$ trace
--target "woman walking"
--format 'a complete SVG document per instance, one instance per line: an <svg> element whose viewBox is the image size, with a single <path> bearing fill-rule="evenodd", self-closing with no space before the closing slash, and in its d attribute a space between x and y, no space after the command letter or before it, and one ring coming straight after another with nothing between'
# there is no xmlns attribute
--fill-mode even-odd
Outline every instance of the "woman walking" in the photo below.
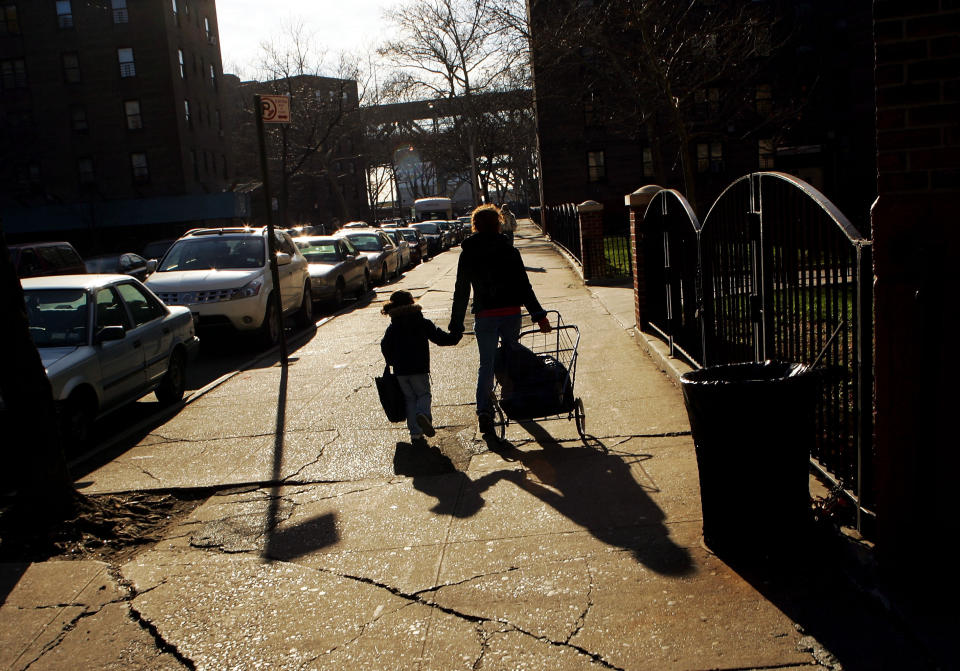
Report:
<svg viewBox="0 0 960 671"><path fill-rule="evenodd" d="M492 391L494 382L494 367L498 343L502 340L507 347L518 343L522 322L521 307L525 307L533 320L544 333L552 330L550 324L532 289L520 254L505 235L501 234L502 219L500 210L493 204L478 206L470 215L474 234L462 242L458 266L451 318L448 328L451 334L463 334L467 303L472 289L473 297L472 311L475 319L474 327L479 353L479 363L476 396L476 408L480 433L489 434L494 432Z"/></svg>

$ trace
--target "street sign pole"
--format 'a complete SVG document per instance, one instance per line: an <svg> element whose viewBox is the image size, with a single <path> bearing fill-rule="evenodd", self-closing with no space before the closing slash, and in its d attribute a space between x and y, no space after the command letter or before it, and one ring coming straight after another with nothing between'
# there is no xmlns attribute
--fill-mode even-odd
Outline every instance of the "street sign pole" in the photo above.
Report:
<svg viewBox="0 0 960 671"><path fill-rule="evenodd" d="M263 188L266 206L267 234L268 249L273 289L274 293L273 298L274 307L279 328L279 340L282 365L286 366L288 357L287 346L283 321L283 302L276 256L276 243L272 213L272 201L269 183L268 164L265 144L264 115L266 110L261 95L257 94L254 98L256 123L257 127Z"/></svg>

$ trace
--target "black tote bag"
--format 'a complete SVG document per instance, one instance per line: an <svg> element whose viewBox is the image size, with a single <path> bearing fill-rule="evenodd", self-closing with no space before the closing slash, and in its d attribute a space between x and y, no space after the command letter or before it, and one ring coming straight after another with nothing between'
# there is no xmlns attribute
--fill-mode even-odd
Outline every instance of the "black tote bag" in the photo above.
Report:
<svg viewBox="0 0 960 671"><path fill-rule="evenodd" d="M375 381L381 404L389 421L394 422L400 422L406 420L406 401L396 375L390 371L389 365L386 365L382 376L376 376Z"/></svg>

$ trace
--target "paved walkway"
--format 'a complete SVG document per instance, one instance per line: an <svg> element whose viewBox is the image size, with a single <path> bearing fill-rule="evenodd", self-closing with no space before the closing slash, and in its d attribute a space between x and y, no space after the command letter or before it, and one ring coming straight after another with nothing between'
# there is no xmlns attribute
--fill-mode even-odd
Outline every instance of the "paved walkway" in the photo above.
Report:
<svg viewBox="0 0 960 671"><path fill-rule="evenodd" d="M433 348L434 413L439 429L432 454L414 452L401 425L385 423L371 379L383 368L378 344L386 323L378 305L397 287L414 291L428 316L444 327L449 316L458 251L447 252L379 291L373 304L354 306L295 343L287 370L268 357L204 394L125 453L77 482L84 493L210 487L214 493L188 518L176 522L165 539L119 567L91 561L57 561L0 568L5 599L0 612L0 668L19 669L545 669L661 669L926 668L926 661L870 602L849 591L815 546L804 560L817 570L782 572L730 566L700 544L701 520L696 461L680 391L633 340L631 289L586 287L562 256L527 223L517 240L539 299L581 331L575 392L585 403L588 441L581 441L571 420L508 426L506 447L494 453L477 433L472 407L477 352L470 336L454 348ZM730 492L751 506L750 492Z"/></svg>

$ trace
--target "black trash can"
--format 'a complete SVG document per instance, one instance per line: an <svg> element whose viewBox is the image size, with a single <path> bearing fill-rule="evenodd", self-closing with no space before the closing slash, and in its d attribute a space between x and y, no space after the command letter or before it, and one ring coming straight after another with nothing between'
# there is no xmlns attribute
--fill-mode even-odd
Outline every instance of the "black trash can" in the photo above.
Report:
<svg viewBox="0 0 960 671"><path fill-rule="evenodd" d="M718 554L759 557L768 557L799 546L808 533L810 520L809 473L809 455L814 442L814 413L818 388L817 375L803 364L768 361L709 367L684 374L681 383L695 447L700 481L704 544Z"/></svg>

